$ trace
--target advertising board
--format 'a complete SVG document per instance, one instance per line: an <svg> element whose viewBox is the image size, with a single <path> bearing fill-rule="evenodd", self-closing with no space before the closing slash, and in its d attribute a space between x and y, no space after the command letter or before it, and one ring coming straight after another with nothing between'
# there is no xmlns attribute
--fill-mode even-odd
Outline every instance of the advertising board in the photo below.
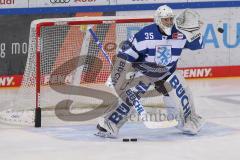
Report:
<svg viewBox="0 0 240 160"><path fill-rule="evenodd" d="M91 6L106 5L110 5L109 0L29 0L29 7L60 7L77 6Z"/></svg>
<svg viewBox="0 0 240 160"><path fill-rule="evenodd" d="M3 8L28 8L28 0L0 0L0 9Z"/></svg>

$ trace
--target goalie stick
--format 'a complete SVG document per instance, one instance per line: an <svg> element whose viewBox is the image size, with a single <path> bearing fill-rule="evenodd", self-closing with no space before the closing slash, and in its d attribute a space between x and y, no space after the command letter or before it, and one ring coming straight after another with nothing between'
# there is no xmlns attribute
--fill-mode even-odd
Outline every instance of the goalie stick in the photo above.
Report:
<svg viewBox="0 0 240 160"><path fill-rule="evenodd" d="M132 103L134 107L134 108L139 115L142 120L144 120L143 122L146 127L151 129L162 128L167 128L176 126L179 123L174 119L175 120L163 121L158 121L160 122L152 121L145 121L147 113L144 107L136 97L133 101L136 103ZM90 27L89 25L88 30L93 38L94 40L94 41L102 52L102 53L111 66L113 67L113 65L109 56L105 50L104 49L102 44L99 40L97 36L94 31L93 32L91 25ZM133 92L131 88L130 90L132 92ZM129 96L128 98L130 99ZM140 108L142 109L139 109Z"/></svg>
<svg viewBox="0 0 240 160"><path fill-rule="evenodd" d="M94 42L98 45L99 49L101 49L102 52L104 56L111 66L113 66L113 65L109 56L105 51L102 44L99 40L95 33L94 32L90 26L88 29L88 30L92 36L94 40Z"/></svg>

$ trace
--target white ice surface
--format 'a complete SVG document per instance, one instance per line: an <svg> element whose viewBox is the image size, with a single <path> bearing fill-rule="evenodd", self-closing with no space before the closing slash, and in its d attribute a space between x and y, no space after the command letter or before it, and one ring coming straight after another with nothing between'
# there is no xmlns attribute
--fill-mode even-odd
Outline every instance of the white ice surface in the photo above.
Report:
<svg viewBox="0 0 240 160"><path fill-rule="evenodd" d="M152 130L145 128L141 123L127 123L121 130L117 139L104 139L94 136L95 131L95 125L94 121L90 123L81 125L70 125L55 127L29 128L19 128L12 126L0 125L0 160L66 160L78 159L79 160L152 160L156 159L161 160L239 160L240 158L240 78L233 79L201 80L194 80L188 81L193 92L198 112L206 118L207 122L200 133L195 136L188 136L183 134L175 128L159 129ZM138 142L122 142L122 138L138 138Z"/></svg>

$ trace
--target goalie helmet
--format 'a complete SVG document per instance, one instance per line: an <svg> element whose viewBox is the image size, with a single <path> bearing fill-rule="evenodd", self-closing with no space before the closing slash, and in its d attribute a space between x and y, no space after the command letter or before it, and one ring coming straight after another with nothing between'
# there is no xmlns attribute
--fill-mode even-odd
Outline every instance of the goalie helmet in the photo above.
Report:
<svg viewBox="0 0 240 160"><path fill-rule="evenodd" d="M171 31L173 26L173 23L171 26L167 26L162 23L162 18L174 18L174 15L172 9L166 5L162 5L164 6L161 6L155 11L154 18L155 23L168 35L171 35Z"/></svg>

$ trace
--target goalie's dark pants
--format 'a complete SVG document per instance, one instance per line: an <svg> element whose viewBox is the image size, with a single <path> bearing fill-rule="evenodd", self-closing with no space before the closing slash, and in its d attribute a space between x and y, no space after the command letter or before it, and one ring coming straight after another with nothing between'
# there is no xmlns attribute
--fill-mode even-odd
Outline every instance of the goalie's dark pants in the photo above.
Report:
<svg viewBox="0 0 240 160"><path fill-rule="evenodd" d="M165 96L169 96L168 92L164 85L165 80L170 76L168 76L162 80L157 81L153 84L155 84L155 88L157 91Z"/></svg>

